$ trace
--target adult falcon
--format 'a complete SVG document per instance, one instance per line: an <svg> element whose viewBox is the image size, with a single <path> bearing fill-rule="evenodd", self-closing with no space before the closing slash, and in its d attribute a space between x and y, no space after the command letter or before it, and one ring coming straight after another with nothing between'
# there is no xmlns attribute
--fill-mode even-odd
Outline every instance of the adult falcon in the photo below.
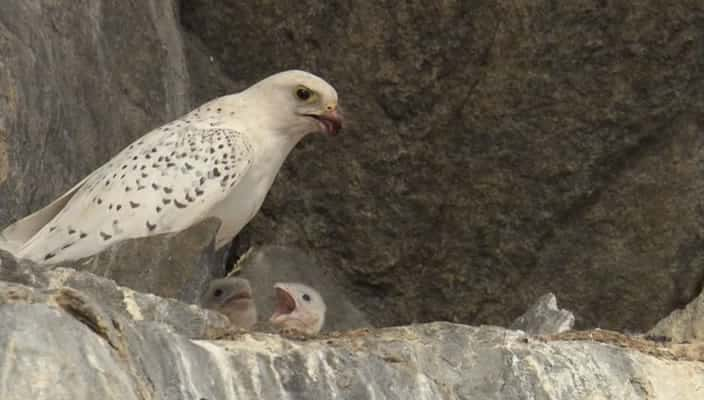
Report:
<svg viewBox="0 0 704 400"><path fill-rule="evenodd" d="M255 215L261 206L284 160L295 145L308 133L319 132L334 134L342 127L342 119L337 110L338 97L335 89L321 78L303 71L291 70L270 76L241 92L212 100L178 119L145 134L46 207L12 224L0 233L0 247L19 257L46 264L78 259L95 254L111 245L124 240L183 230L209 217L215 217L223 221L216 237L216 247L220 248L229 242Z"/></svg>

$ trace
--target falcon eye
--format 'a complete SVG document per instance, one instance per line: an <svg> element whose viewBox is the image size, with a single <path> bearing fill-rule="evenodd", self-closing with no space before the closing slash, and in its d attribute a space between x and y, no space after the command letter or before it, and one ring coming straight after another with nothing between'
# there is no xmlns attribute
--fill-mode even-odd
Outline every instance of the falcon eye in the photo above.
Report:
<svg viewBox="0 0 704 400"><path fill-rule="evenodd" d="M216 297L220 297L222 294L222 290L220 289L216 289L214 292L214 296Z"/></svg>
<svg viewBox="0 0 704 400"><path fill-rule="evenodd" d="M304 87L299 87L296 91L296 96L301 100L306 101L311 98L312 94L310 90Z"/></svg>
<svg viewBox="0 0 704 400"><path fill-rule="evenodd" d="M303 294L302 297L304 301L309 302L310 302L311 299L309 295L307 294Z"/></svg>

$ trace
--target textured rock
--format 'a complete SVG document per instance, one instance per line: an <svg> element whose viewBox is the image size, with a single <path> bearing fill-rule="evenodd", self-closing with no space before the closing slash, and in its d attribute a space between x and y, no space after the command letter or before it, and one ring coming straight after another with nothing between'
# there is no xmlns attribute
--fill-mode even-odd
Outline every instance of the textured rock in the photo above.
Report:
<svg viewBox="0 0 704 400"><path fill-rule="evenodd" d="M573 329L575 318L571 311L559 309L557 305L557 300L554 294L549 293L542 296L522 315L515 320L511 325L511 329L521 330L530 335L545 335L561 333Z"/></svg>
<svg viewBox="0 0 704 400"><path fill-rule="evenodd" d="M0 348L5 349L0 361L0 396L3 400L38 399L189 399L290 398L294 399L333 398L356 399L378 398L391 399L571 399L701 399L698 388L704 385L704 369L701 362L686 361L703 359L699 353L695 357L678 355L653 343L599 331L559 338L531 339L520 332L491 327L474 327L445 323L438 323L369 331L353 331L346 334L306 341L295 341L268 334L243 334L221 341L189 340L154 322L139 324L112 316L99 305L68 289L38 293L38 289L26 288L30 292L26 297L16 296L14 302L0 305ZM7 298L7 290L0 287L0 297ZM584 340L593 335L598 341Z"/></svg>
<svg viewBox="0 0 704 400"><path fill-rule="evenodd" d="M649 332L650 335L657 336L663 336L677 342L688 341L704 341L704 292L703 292L689 304L685 308L676 310L656 324Z"/></svg>
<svg viewBox="0 0 704 400"><path fill-rule="evenodd" d="M343 272L358 294L353 300L380 325L437 319L507 325L545 292L553 292L577 317L577 325L646 330L674 309L694 299L704 276L702 200L704 196L704 83L704 3L695 0L614 2L526 0L427 3L423 1L317 2L194 0L181 3L183 25L206 46L237 85L289 66L310 69L329 79L337 87L350 124L346 132L334 139L312 138L300 144L287 162L264 207L247 231L254 243L296 245L317 256L324 267ZM219 90L198 92L207 97Z"/></svg>
<svg viewBox="0 0 704 400"><path fill-rule="evenodd" d="M302 142L287 163L263 209L245 233L253 244L279 244L300 247L341 282L346 282L351 301L377 326L436 319L508 325L543 293L552 292L576 315L577 325L644 330L697 295L704 277L703 225L704 83L704 3L694 0L638 0L624 4L591 0L572 2L517 0L427 3L420 1L367 3L209 0L171 1L2 1L0 9L0 226L43 206L136 137L206 99L237 90L275 70L292 67L306 68L328 78L339 90L349 121L346 134L333 138L316 137Z"/></svg>
<svg viewBox="0 0 704 400"><path fill-rule="evenodd" d="M240 270L238 276L248 279L251 285L260 320L268 320L275 308L276 300L273 285L277 282L295 282L302 283L314 288L320 293L326 303L327 309L323 332L355 329L371 326L363 312L353 305L349 300L349 294L344 286L337 282L327 269L321 268L314 259L298 249L282 246L264 246L254 248L241 259L237 266Z"/></svg>
<svg viewBox="0 0 704 400"><path fill-rule="evenodd" d="M42 0L38 1L3 1L0 7L0 201L0 225L5 225L45 205L147 130L181 114L191 108L190 83L176 11L173 1L151 0L129 3L101 0L87 2Z"/></svg>
<svg viewBox="0 0 704 400"><path fill-rule="evenodd" d="M176 299L193 304L198 303L201 294L205 292L210 281L225 274L221 257L215 254L214 247L215 235L220 225L220 221L216 219L208 219L179 233L158 235L145 238L127 240L109 248L98 254L79 261L61 263L56 265L90 272L113 280L120 285L139 291Z"/></svg>
<svg viewBox="0 0 704 400"><path fill-rule="evenodd" d="M116 285L114 281L93 275L89 273L66 268L49 269L26 262L17 263L9 254L0 251L0 304L11 303L11 298L2 296L2 291L22 294L19 298L31 298L33 293L42 293L32 288L54 291L66 288L78 290L89 298L100 301L101 306L115 315L138 322L153 321L167 325L175 332L186 337L199 338L222 335L229 329L229 322L225 316L174 300L139 292ZM40 299L46 298L39 295Z"/></svg>

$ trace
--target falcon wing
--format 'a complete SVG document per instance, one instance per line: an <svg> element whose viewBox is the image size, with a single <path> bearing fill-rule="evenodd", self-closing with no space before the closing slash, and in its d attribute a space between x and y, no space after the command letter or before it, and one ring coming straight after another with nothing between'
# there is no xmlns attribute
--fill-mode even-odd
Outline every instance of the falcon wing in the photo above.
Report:
<svg viewBox="0 0 704 400"><path fill-rule="evenodd" d="M112 244L126 239L182 230L206 218L209 212L225 198L250 167L253 155L250 143L242 133L228 129L211 128L207 129L197 128L182 121L175 121L148 134L128 147L51 205L29 217L48 220L17 252L17 256L44 263L53 263L68 259L75 259L94 254ZM25 226L36 226L40 224L24 222ZM12 232L19 230L10 226ZM54 212L54 218L48 218Z"/></svg>

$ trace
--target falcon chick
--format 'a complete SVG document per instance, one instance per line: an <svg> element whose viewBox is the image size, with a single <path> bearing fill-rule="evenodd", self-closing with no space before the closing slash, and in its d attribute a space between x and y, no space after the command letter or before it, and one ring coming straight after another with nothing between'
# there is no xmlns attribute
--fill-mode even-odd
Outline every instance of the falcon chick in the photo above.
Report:
<svg viewBox="0 0 704 400"><path fill-rule="evenodd" d="M243 329L250 329L257 321L257 312L256 305L253 299L251 286L248 280L241 278L232 277L213 280L203 297L201 303L204 308L215 310L227 316L233 326Z"/></svg>
<svg viewBox="0 0 704 400"><path fill-rule="evenodd" d="M274 285L277 302L276 308L273 314L270 318L270 322L275 326L286 330L290 330L302 333L308 335L315 335L319 333L323 326L325 319L326 305L321 295L314 289L306 285L299 283L277 283Z"/></svg>

